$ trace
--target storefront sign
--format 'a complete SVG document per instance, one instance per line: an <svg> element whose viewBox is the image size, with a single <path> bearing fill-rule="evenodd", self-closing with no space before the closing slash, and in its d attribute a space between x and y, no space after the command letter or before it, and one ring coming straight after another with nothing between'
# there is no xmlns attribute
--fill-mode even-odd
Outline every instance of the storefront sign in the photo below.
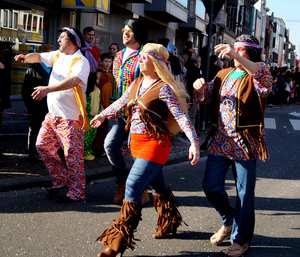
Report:
<svg viewBox="0 0 300 257"><path fill-rule="evenodd" d="M0 36L0 41L3 42L7 42L16 43L16 41L14 37Z"/></svg>
<svg viewBox="0 0 300 257"><path fill-rule="evenodd" d="M20 85L12 84L11 87L11 95L13 96L17 96L22 94L22 85Z"/></svg>
<svg viewBox="0 0 300 257"><path fill-rule="evenodd" d="M62 0L62 6L63 8L82 9L95 9L101 12L109 14L110 10L110 0L68 0Z"/></svg>
<svg viewBox="0 0 300 257"><path fill-rule="evenodd" d="M26 73L26 71L12 71L12 75L11 78L12 82L18 82L23 83Z"/></svg>
<svg viewBox="0 0 300 257"><path fill-rule="evenodd" d="M245 13L246 7L247 6L243 5L241 7L240 5L239 19L238 26L244 26L245 24Z"/></svg>

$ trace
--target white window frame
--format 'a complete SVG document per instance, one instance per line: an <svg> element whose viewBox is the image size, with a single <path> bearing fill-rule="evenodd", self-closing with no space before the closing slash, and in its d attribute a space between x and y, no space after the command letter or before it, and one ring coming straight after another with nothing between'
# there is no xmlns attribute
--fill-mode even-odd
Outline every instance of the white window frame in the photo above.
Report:
<svg viewBox="0 0 300 257"><path fill-rule="evenodd" d="M23 17L23 21L24 25L23 23L24 30L28 32L32 32L39 33L40 25L40 19L41 17L43 21L43 17L44 16L30 13L24 13L24 17L26 16L25 22L24 23L24 19ZM28 20L30 14L32 16L31 21L30 28L29 30L27 26L28 24ZM36 27L36 28L37 29L33 30L33 22L36 17L37 22Z"/></svg>
<svg viewBox="0 0 300 257"><path fill-rule="evenodd" d="M1 12L0 21L2 25L2 28L17 30L18 26L19 12L14 10L6 9L1 9ZM17 15L16 20L16 24L18 25L14 26L15 22L14 18L15 16L16 13ZM4 13L7 13L6 18L6 20L4 16Z"/></svg>

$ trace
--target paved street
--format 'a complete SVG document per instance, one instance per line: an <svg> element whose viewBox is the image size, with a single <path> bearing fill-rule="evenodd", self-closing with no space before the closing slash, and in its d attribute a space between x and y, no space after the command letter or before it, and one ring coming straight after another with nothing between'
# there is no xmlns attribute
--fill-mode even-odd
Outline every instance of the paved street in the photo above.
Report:
<svg viewBox="0 0 300 257"><path fill-rule="evenodd" d="M95 240L101 233L105 229L112 224L112 220L117 218L120 209L119 205L112 204L112 200L116 187L112 177L98 180L90 180L87 186L87 200L83 203L61 204L45 199L47 192L41 187L10 191L0 193L0 218L1 222L0 233L1 238L0 247L1 256L9 257L16 256L66 256L95 256L105 248ZM267 257L275 257L279 256L300 257L300 204L299 197L300 163L299 152L300 132L295 125L300 119L296 114L300 112L298 106L288 106L283 108L267 109L265 117L271 120L270 127L266 129L266 138L271 158L265 162L258 161L256 192L256 222L255 233L251 248L244 256ZM167 182L173 190L181 206L179 208L184 220L189 225L180 227L176 238L160 240L154 240L151 235L155 233L157 215L152 207L153 203L150 189L149 193L151 201L142 211L142 220L135 235L141 241L137 243L135 251L127 250L123 256L195 256L204 257L223 256L222 251L229 247L229 241L218 246L212 246L209 241L210 236L221 227L220 217L206 199L201 187L205 166L206 157L202 157L197 165L193 168L187 161L166 166L164 171ZM235 203L235 190L234 181L229 170L226 185L231 203Z"/></svg>

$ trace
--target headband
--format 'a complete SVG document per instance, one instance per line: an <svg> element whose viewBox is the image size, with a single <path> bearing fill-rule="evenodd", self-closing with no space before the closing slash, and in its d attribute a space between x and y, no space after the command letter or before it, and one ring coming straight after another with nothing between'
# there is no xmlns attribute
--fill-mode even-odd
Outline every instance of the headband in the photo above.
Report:
<svg viewBox="0 0 300 257"><path fill-rule="evenodd" d="M171 72L171 66L169 61L165 60L165 59L164 57L157 54L153 52L149 51L144 51L141 53L145 53L152 56L158 60L166 63L167 66L170 72Z"/></svg>
<svg viewBox="0 0 300 257"><path fill-rule="evenodd" d="M67 27L63 27L62 30L65 30L69 32L75 37L77 46L79 48L81 48L81 41L79 37L78 36L75 31Z"/></svg>
<svg viewBox="0 0 300 257"><path fill-rule="evenodd" d="M98 68L98 62L88 50L89 49L85 46L81 47L81 41L80 39L74 30L67 27L63 27L62 30L66 30L72 34L75 37L77 46L83 53L84 51L85 56L89 62L90 68L90 72L95 72Z"/></svg>
<svg viewBox="0 0 300 257"><path fill-rule="evenodd" d="M263 48L262 48L258 45L253 43L245 42L236 42L235 41L234 46L245 46L254 47L258 49L259 49L260 52L262 52Z"/></svg>

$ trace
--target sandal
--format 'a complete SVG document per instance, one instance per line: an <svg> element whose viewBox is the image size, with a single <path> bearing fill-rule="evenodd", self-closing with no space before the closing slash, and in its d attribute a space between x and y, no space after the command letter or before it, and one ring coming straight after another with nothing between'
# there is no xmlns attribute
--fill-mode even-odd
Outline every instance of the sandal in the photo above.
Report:
<svg viewBox="0 0 300 257"><path fill-rule="evenodd" d="M231 234L231 230L230 232L222 234L221 234L218 232L213 235L210 239L210 241L212 245L216 245L221 243L230 238ZM212 242L212 238L216 239L220 239L214 242Z"/></svg>
<svg viewBox="0 0 300 257"><path fill-rule="evenodd" d="M241 248L233 248L231 245L226 251L232 252L235 251L239 253L236 255L231 255L229 256L232 257L238 257L243 255L249 248L249 247L246 243L245 246ZM228 256L230 255L228 255L224 253L227 257Z"/></svg>

